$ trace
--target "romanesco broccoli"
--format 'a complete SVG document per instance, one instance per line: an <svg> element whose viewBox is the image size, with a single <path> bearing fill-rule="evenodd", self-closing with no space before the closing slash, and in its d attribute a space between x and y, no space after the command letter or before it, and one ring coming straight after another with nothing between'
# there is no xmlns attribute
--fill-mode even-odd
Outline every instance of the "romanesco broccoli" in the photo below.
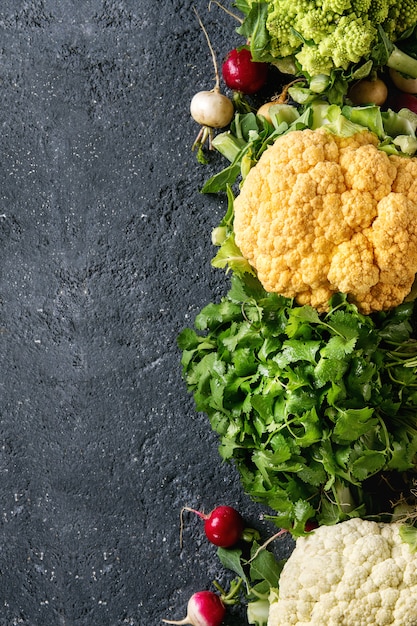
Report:
<svg viewBox="0 0 417 626"><path fill-rule="evenodd" d="M367 13L372 23L377 24L383 24L388 17L391 7L395 5L396 0L372 0Z"/></svg>
<svg viewBox="0 0 417 626"><path fill-rule="evenodd" d="M333 66L332 59L328 56L323 55L319 50L317 46L312 47L304 47L297 55L297 59L305 69L305 70L310 76L329 75Z"/></svg>
<svg viewBox="0 0 417 626"><path fill-rule="evenodd" d="M384 23L384 29L392 41L396 41L399 36L417 23L417 2L414 0L396 0L391 3L387 18Z"/></svg>
<svg viewBox="0 0 417 626"><path fill-rule="evenodd" d="M322 55L331 57L334 65L345 70L349 67L350 64L359 62L362 57L366 56L376 37L376 30L367 18L358 18L350 16L342 16L331 34L320 42L318 50ZM297 60L299 55L296 55Z"/></svg>
<svg viewBox="0 0 417 626"><path fill-rule="evenodd" d="M353 11L357 13L363 14L367 13L370 7L372 0L352 0L351 4L352 8Z"/></svg>
<svg viewBox="0 0 417 626"><path fill-rule="evenodd" d="M294 56L299 64L302 72L312 76L319 72L330 75L333 69L348 70L352 65L369 60L379 41L378 27L382 28L390 42L394 43L406 31L417 24L417 2L411 0L266 0L268 7L266 21L266 29L270 38L269 46L272 57L281 59L285 57Z"/></svg>
<svg viewBox="0 0 417 626"><path fill-rule="evenodd" d="M346 11L350 11L351 7L351 3L350 0L322 0L322 9L324 13L332 12L338 14L342 15Z"/></svg>

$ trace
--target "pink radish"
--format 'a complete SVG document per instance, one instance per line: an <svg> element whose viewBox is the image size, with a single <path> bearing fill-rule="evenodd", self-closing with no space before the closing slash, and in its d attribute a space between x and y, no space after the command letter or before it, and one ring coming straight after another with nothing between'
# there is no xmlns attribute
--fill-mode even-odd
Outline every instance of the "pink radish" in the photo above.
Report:
<svg viewBox="0 0 417 626"><path fill-rule="evenodd" d="M225 616L226 610L222 600L216 593L209 591L199 591L192 595L188 602L187 609L187 615L182 621L174 621L163 619L162 621L168 624L174 624L181 625L190 624L193 626L220 626Z"/></svg>
<svg viewBox="0 0 417 626"><path fill-rule="evenodd" d="M207 539L216 546L226 548L233 546L241 539L244 528L244 522L242 517L238 511L231 506L222 505L215 508L208 514L186 507L182 510L187 510L196 514L204 521L204 529Z"/></svg>

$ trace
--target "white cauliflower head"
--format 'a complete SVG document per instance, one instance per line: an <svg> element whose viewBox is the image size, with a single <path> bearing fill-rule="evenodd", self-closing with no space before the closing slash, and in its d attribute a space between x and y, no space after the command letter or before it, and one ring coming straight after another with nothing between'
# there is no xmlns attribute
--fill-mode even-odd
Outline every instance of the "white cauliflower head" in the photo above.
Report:
<svg viewBox="0 0 417 626"><path fill-rule="evenodd" d="M356 518L331 526L321 526L309 535L297 539L295 549L286 563L280 576L278 600L271 603L268 622L268 626L417 626L417 557L400 537L398 524L383 524Z"/></svg>

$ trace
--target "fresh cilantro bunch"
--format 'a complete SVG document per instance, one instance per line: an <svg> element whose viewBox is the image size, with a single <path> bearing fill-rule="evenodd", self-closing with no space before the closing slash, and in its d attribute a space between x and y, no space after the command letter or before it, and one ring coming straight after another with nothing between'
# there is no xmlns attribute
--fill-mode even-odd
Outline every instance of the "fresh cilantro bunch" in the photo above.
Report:
<svg viewBox="0 0 417 626"><path fill-rule="evenodd" d="M292 300L264 291L255 276L234 274L228 294L217 303L210 303L196 316L194 328L184 329L177 339L182 353L183 374L189 391L193 394L197 410L206 413L213 429L219 436L221 458L236 463L245 490L253 499L267 504L278 527L289 529L295 535L303 533L307 523L332 524L354 516L391 520L399 493L403 503L413 499L417 477L417 343L413 336L413 302L407 302L391 311L365 317L341 294L333 297L328 314L320 314L310 306L298 306Z"/></svg>

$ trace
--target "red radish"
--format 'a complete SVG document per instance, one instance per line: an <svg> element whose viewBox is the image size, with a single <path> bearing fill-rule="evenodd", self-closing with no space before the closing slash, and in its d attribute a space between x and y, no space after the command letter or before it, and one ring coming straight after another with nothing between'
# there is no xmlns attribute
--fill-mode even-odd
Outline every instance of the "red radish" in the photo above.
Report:
<svg viewBox="0 0 417 626"><path fill-rule="evenodd" d="M243 47L231 50L228 54L222 66L222 73L225 84L231 89L246 94L252 94L260 90L264 85L267 79L268 66L265 62L253 62L250 49Z"/></svg>
<svg viewBox="0 0 417 626"><path fill-rule="evenodd" d="M193 626L220 626L225 616L226 610L222 600L216 593L209 591L199 591L192 595L188 602L187 609L187 615L182 621L174 621L163 619L162 621L168 624L174 624L181 625L190 624Z"/></svg>
<svg viewBox="0 0 417 626"><path fill-rule="evenodd" d="M305 532L307 533L311 532L317 528L318 528L319 524L314 520L307 520L307 521L304 528Z"/></svg>
<svg viewBox="0 0 417 626"><path fill-rule="evenodd" d="M417 97L411 94L405 93L400 93L393 96L391 102L391 106L396 112L403 108L407 108L413 112L417 114Z"/></svg>
<svg viewBox="0 0 417 626"><path fill-rule="evenodd" d="M240 539L244 530L244 522L242 517L237 510L229 506L221 505L214 509L208 514L186 507L183 509L194 513L204 520L204 530L207 538L210 542L219 547L227 548L236 544Z"/></svg>

